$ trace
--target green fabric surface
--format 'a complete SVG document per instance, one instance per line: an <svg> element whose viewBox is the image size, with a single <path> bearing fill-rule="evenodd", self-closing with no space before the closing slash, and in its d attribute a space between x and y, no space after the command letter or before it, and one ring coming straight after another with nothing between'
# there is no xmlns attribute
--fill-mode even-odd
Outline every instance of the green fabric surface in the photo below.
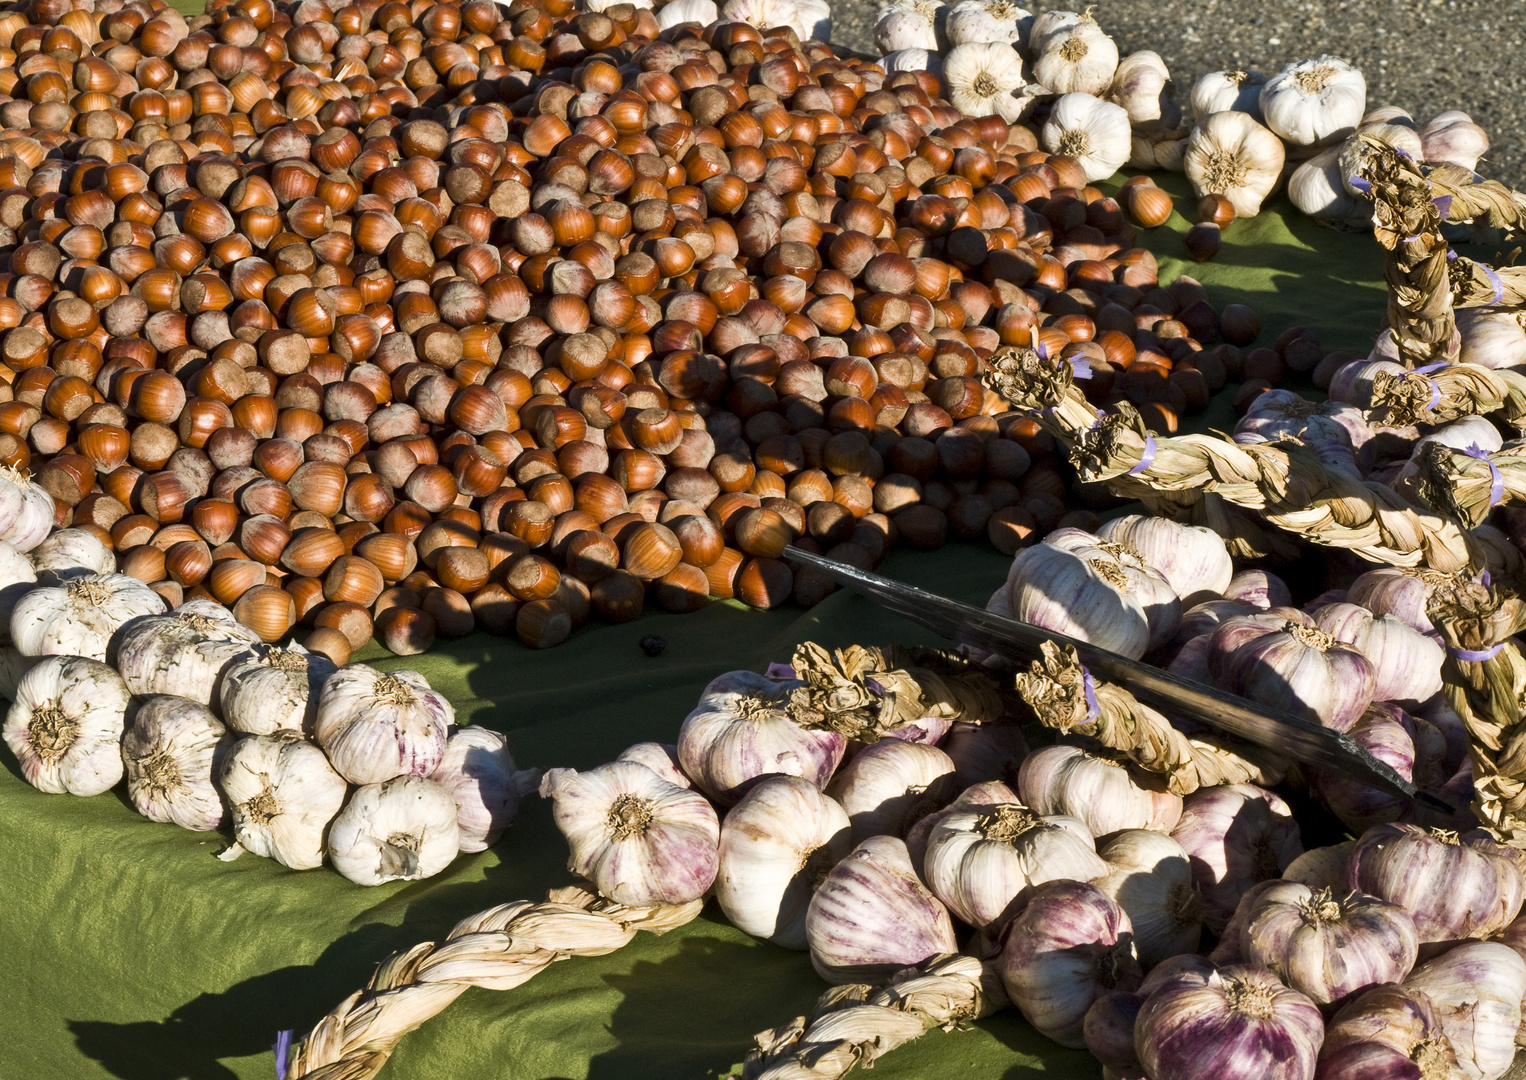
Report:
<svg viewBox="0 0 1526 1080"><path fill-rule="evenodd" d="M299 874L248 854L228 865L213 858L226 839L147 822L116 792L91 799L44 795L26 786L6 752L0 785L0 944L8 972L0 984L0 1080L24 1077L220 1080L274 1076L270 1046L281 1027L303 1032L365 981L388 952L441 936L464 915L568 883L566 851L545 804L532 797L505 838L490 852L460 858L434 880L364 889L326 868ZM750 939L725 924L712 905L700 920L661 939L645 935L610 957L567 960L510 993L473 990L405 1041L383 1075L400 1080L476 1077L510 1080L681 1080L724 1075L741 1060L755 1032L792 1019L824 989L805 956ZM505 730L520 767L594 767L637 740L671 741L704 684L720 672L786 658L807 637L829 643L931 641L930 635L841 592L812 610L751 611L728 601L684 617L653 613L625 627L590 626L560 648L539 654L484 634L440 645L428 656L395 659L374 646L359 657L385 668L416 668L453 701L460 719ZM1379 259L1371 238L1336 235L1294 215L1285 209L1231 225L1220 257L1205 265L1185 261L1182 217L1140 237L1161 258L1162 281L1186 271L1209 285L1213 303L1248 302L1262 314L1265 343L1290 324L1311 325L1327 347L1365 353L1383 314ZM1042 1074L1091 1080L1100 1070L1087 1054L1058 1049L1008 1010L955 1034L934 1033L878 1063L880 1080L960 1075L968 1080L1008 1080ZM896 553L883 572L979 605L1003 578L1007 560L988 548L962 544L933 553ZM1227 429L1233 416L1223 400L1192 424ZM645 658L636 642L654 632L669 640L660 658ZM1180 177L1159 181L1180 197L1189 195Z"/></svg>

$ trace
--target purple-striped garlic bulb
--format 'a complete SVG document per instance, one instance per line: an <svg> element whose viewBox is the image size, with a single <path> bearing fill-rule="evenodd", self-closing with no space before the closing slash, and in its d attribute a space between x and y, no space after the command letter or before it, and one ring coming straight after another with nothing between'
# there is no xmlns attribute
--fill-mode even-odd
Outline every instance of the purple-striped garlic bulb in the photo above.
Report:
<svg viewBox="0 0 1526 1080"><path fill-rule="evenodd" d="M1298 827L1286 802L1271 792L1247 783L1201 789L1186 797L1181 820L1171 835L1187 853L1204 905L1204 923L1215 932L1222 932L1243 894L1257 882L1278 877L1303 850Z"/></svg>
<svg viewBox="0 0 1526 1080"><path fill-rule="evenodd" d="M1316 402L1287 389L1268 389L1254 399L1233 430L1233 434L1253 433L1270 440L1295 438L1307 444L1334 444L1359 449L1373 434L1361 410L1348 403L1331 400Z"/></svg>
<svg viewBox="0 0 1526 1080"><path fill-rule="evenodd" d="M1261 895L1281 883L1283 879L1274 878L1255 883L1242 895L1231 916L1221 932L1219 941L1207 957L1215 965L1245 964L1250 962L1242 952L1242 933Z"/></svg>
<svg viewBox="0 0 1526 1080"><path fill-rule="evenodd" d="M1463 1075L1470 1080L1497 1080L1511 1067L1522 1022L1522 999L1526 992L1526 963L1511 947L1497 942L1469 942L1419 966L1404 982L1404 987L1422 993L1431 1001L1442 1032L1450 1039Z"/></svg>
<svg viewBox="0 0 1526 1080"><path fill-rule="evenodd" d="M1442 689L1441 668L1445 653L1438 642L1393 615L1377 616L1364 607L1347 602L1331 604L1322 608L1315 617L1316 625L1338 641L1351 646L1367 658L1373 669L1375 699L1417 705L1429 699Z"/></svg>
<svg viewBox="0 0 1526 1080"><path fill-rule="evenodd" d="M1225 621L1231 618L1253 614L1259 609L1243 600L1217 598L1198 603L1184 613L1172 643L1179 646L1198 637L1209 634Z"/></svg>
<svg viewBox="0 0 1526 1080"><path fill-rule="evenodd" d="M841 805L849 815L855 843L876 835L903 836L920 818L950 802L957 790L952 760L938 748L883 737L853 756L828 785L825 792Z"/></svg>
<svg viewBox="0 0 1526 1080"><path fill-rule="evenodd" d="M1099 997L1111 991L1136 989L1143 978L1134 949L1131 923L1123 909L1094 885L1073 881L1053 881L1039 888L1012 924L1002 953L1000 969L1003 986L1030 1026L1064 1047L1085 1048L1083 1029L1086 1016Z"/></svg>
<svg viewBox="0 0 1526 1080"><path fill-rule="evenodd" d="M1379 616L1392 615L1422 633L1431 633L1435 630L1427 611L1430 598L1436 588L1452 584L1457 580L1454 575L1422 568L1384 566L1368 571L1352 582L1347 591L1348 602L1362 606Z"/></svg>
<svg viewBox="0 0 1526 1080"><path fill-rule="evenodd" d="M1159 516L1127 515L1104 523L1097 531L1099 538L1122 546L1164 577L1185 607L1222 596L1234 574L1230 555L1222 537L1209 528L1184 524Z"/></svg>
<svg viewBox="0 0 1526 1080"><path fill-rule="evenodd" d="M1261 569L1246 569L1237 572L1223 592L1223 598L1241 601L1261 610L1277 607L1292 606L1291 592L1285 582L1275 574Z"/></svg>
<svg viewBox="0 0 1526 1080"><path fill-rule="evenodd" d="M924 858L933 829L951 814L972 810L986 809L1008 803L1018 803L1019 799L1014 790L1002 781L987 781L968 786L952 803L921 818L908 830L905 840L913 865L921 870L924 866Z"/></svg>
<svg viewBox="0 0 1526 1080"><path fill-rule="evenodd" d="M672 784L684 788L692 788L693 784L682 771L678 761L676 744L668 744L653 742L641 742L628 747L618 755L616 760L634 762L644 765Z"/></svg>
<svg viewBox="0 0 1526 1080"><path fill-rule="evenodd" d="M1375 683L1372 664L1356 650L1320 629L1308 615L1287 608L1229 620L1211 634L1209 668L1220 673L1220 686L1252 700L1343 732L1349 729L1372 701Z"/></svg>
<svg viewBox="0 0 1526 1080"><path fill-rule="evenodd" d="M1180 820L1183 798L1165 789L1157 778L1073 746L1059 744L1041 748L1028 756L1018 775L1019 799L1039 814L1063 814L1081 819L1093 836L1104 837L1126 829L1150 829L1168 833Z"/></svg>
<svg viewBox="0 0 1526 1080"><path fill-rule="evenodd" d="M1200 939L1203 911L1186 852L1166 834L1145 828L1122 831L1098 848L1098 854L1109 866L1108 874L1092 882L1126 911L1133 929L1137 954L1141 965L1148 970L1169 957L1196 951Z"/></svg>
<svg viewBox="0 0 1526 1080"><path fill-rule="evenodd" d="M1390 984L1371 988L1344 1006L1331 1021L1319 1057L1317 1080L1459 1080L1464 1075L1451 1042L1438 1019L1436 1006L1426 994L1410 987Z"/></svg>
<svg viewBox="0 0 1526 1080"><path fill-rule="evenodd" d="M342 777L354 784L376 784L400 776L427 777L441 762L455 711L446 698L430 687L424 676L410 670L382 671L364 664L349 664L330 676L321 689L314 721L314 737Z"/></svg>
<svg viewBox="0 0 1526 1080"><path fill-rule="evenodd" d="M806 915L806 931L813 968L833 985L878 981L898 970L940 955L959 951L948 910L918 879L903 841L895 837L874 836L861 843L830 871L812 898Z"/></svg>
<svg viewBox="0 0 1526 1080"><path fill-rule="evenodd" d="M1135 1025L1145 997L1137 991L1112 990L1098 996L1086 1013L1082 1025L1082 1036L1085 1047L1106 1069L1142 1074L1142 1068L1135 1050Z"/></svg>
<svg viewBox="0 0 1526 1080"><path fill-rule="evenodd" d="M1353 833L1359 834L1374 825L1399 820L1409 807L1411 799L1365 784L1345 772L1309 768L1308 777L1312 791ZM1392 768L1405 780L1413 780L1416 752L1410 718L1397 707L1383 702L1374 702L1347 733L1358 745Z"/></svg>
<svg viewBox="0 0 1526 1080"><path fill-rule="evenodd" d="M1399 906L1359 893L1338 894L1327 888L1315 890L1293 882L1280 882L1258 895L1241 930L1241 953L1246 962L1265 966L1290 986L1303 992L1320 1005L1336 1004L1377 984L1402 981L1417 961L1419 942L1413 919Z"/></svg>

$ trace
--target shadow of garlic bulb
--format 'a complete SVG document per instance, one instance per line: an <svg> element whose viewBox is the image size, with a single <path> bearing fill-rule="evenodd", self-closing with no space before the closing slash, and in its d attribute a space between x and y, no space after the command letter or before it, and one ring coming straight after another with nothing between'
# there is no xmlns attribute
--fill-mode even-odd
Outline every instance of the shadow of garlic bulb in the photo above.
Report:
<svg viewBox="0 0 1526 1080"><path fill-rule="evenodd" d="M1056 101L1041 133L1042 144L1049 152L1073 157L1079 162L1089 182L1108 178L1129 160L1132 147L1132 131L1127 111L1121 106L1100 100L1089 93L1066 93Z"/></svg>
<svg viewBox="0 0 1526 1080"><path fill-rule="evenodd" d="M1275 189L1280 179L1285 159L1284 145L1276 136L1245 113L1230 111L1213 114L1199 124L1190 135L1183 160L1184 170L1198 197L1210 194L1222 195L1230 201L1238 218L1254 217L1259 212L1263 202Z"/></svg>
<svg viewBox="0 0 1526 1080"><path fill-rule="evenodd" d="M19 679L13 702L5 718L3 734L28 783L46 793L91 796L107 791L122 778L124 768L120 746L130 694L121 677L108 665L88 658L67 656L45 658Z"/></svg>

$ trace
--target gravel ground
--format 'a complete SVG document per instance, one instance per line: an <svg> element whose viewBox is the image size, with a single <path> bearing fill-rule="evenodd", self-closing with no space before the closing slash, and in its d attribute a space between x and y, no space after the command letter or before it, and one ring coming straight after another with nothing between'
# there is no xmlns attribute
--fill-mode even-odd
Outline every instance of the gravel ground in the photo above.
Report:
<svg viewBox="0 0 1526 1080"><path fill-rule="evenodd" d="M1234 0L1100 0L1093 15L1124 52L1151 48L1161 55L1175 79L1182 102L1193 80L1205 72L1235 66L1272 74L1287 63L1331 52L1359 66L1368 81L1368 103L1401 105L1422 121L1448 108L1465 111L1488 131L1492 146L1479 171L1516 186L1526 185L1526 9L1520 0ZM833 3L834 41L848 48L877 56L871 33L877 4L868 0ZM1032 9L1081 9L1077 4L1038 3Z"/></svg>

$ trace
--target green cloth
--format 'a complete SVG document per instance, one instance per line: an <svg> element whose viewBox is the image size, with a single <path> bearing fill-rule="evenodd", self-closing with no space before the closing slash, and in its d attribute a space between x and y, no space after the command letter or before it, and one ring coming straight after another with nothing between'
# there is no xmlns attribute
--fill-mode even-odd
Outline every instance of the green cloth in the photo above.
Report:
<svg viewBox="0 0 1526 1080"><path fill-rule="evenodd" d="M543 898L548 888L568 883L566 850L544 803L532 797L505 838L488 853L462 857L433 880L361 889L326 868L299 874L249 854L228 865L213 858L226 839L147 822L116 792L91 799L44 795L26 786L6 752L0 785L0 949L9 973L0 983L0 1078L267 1080L275 1074L270 1047L281 1027L303 1032L362 984L388 952L442 936L458 919L503 901ZM567 960L510 993L473 990L407 1040L382 1075L399 1080L490 1077L499 1080L683 1080L723 1075L740 1061L756 1032L793 1019L824 989L805 956L749 939L726 924L711 905L700 920L660 939L645 935L609 957ZM503 730L521 767L593 767L638 740L671 741L702 687L721 671L787 659L797 642L931 642L929 635L840 592L813 610L754 611L719 602L692 616L649 615L630 625L587 627L559 649L538 653L480 634L404 660L372 647L360 656L385 668L415 668L451 699L460 719ZM1316 328L1325 346L1361 354L1369 347L1384 306L1374 241L1326 231L1285 209L1231 225L1220 257L1206 265L1161 257L1163 281L1185 271L1209 284L1213 303L1249 302L1261 313L1265 342L1296 322ZM969 1080L1009 1080L1044 1073L1091 1080L1100 1070L1085 1053L1058 1049L1008 1010L955 1034L936 1033L883 1059L874 1075L882 1079L959 1075ZM980 605L1004 577L1007 560L985 546L961 545L930 554L896 553L883 572ZM1185 256L1180 240L1161 228L1140 239L1159 254ZM648 633L666 637L667 651L651 660L636 645ZM1221 407L1210 416L1214 427L1228 428L1231 413ZM1180 177L1161 182L1185 196Z"/></svg>

